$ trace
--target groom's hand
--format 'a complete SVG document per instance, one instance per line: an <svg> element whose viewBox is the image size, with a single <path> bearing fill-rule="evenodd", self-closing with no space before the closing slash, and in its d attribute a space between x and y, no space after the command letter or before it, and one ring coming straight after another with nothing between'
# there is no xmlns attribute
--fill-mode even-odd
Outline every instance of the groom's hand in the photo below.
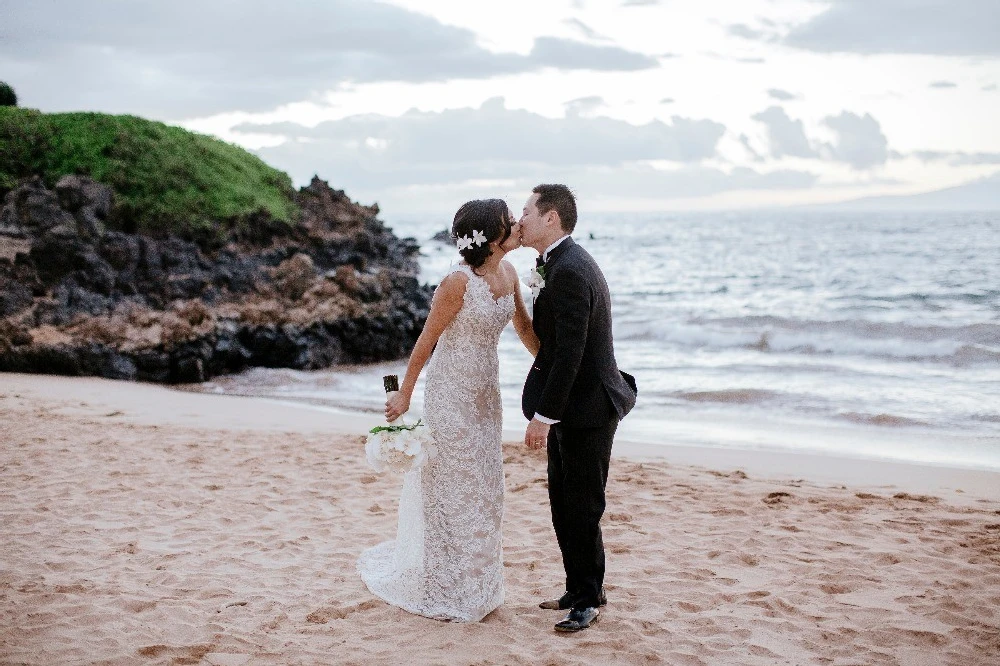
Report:
<svg viewBox="0 0 1000 666"><path fill-rule="evenodd" d="M531 419L526 430L524 442L527 447L532 450L539 450L546 446L550 425L543 423L536 419Z"/></svg>

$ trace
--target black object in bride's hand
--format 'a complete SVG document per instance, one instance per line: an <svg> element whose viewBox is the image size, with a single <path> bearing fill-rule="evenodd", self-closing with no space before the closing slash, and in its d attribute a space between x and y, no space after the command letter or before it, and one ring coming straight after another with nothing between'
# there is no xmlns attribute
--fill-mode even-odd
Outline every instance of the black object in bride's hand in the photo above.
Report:
<svg viewBox="0 0 1000 666"><path fill-rule="evenodd" d="M392 392L399 391L399 381L397 375L385 375L383 379L384 388L386 393Z"/></svg>

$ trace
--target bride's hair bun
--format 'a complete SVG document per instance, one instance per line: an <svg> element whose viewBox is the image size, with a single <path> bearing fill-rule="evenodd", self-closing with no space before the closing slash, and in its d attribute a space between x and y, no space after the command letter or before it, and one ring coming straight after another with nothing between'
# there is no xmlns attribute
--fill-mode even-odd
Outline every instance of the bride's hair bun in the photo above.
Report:
<svg viewBox="0 0 1000 666"><path fill-rule="evenodd" d="M506 202L500 199L485 199L466 202L457 210L451 230L451 238L455 242L462 237L473 238L474 230L486 237L486 242L460 250L461 255L467 264L475 269L481 267L492 254L489 243L498 240L502 243L510 236L513 224L513 220Z"/></svg>

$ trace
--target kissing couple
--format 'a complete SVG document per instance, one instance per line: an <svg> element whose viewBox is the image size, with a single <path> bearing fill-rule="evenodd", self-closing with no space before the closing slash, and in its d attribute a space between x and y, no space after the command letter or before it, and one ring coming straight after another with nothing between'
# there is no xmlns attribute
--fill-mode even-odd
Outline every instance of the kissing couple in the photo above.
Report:
<svg viewBox="0 0 1000 666"><path fill-rule="evenodd" d="M390 422L407 412L419 373L427 365L423 414L438 453L421 467L404 474L399 506L397 538L364 551L357 564L362 578L373 594L400 608L432 619L477 622L504 603L502 540L504 477L502 458L502 412L497 350L500 334L511 320L522 343L534 357L522 394L522 412L529 421L523 443L532 450L547 447L549 498L553 523L566 575L563 596L539 603L542 608L569 611L553 628L570 633L591 627L607 602L604 589L605 557L600 526L613 439L618 423L636 403L635 379L618 370L613 348L610 292L602 272L590 254L570 237L578 221L575 197L566 185L537 185L525 204L519 221L501 199L467 201L456 213L450 233L462 258L441 281L434 294L429 317L413 349L400 390L388 396L384 414ZM523 300L517 273L504 255L524 245L540 253L531 283L534 300L533 320Z"/></svg>

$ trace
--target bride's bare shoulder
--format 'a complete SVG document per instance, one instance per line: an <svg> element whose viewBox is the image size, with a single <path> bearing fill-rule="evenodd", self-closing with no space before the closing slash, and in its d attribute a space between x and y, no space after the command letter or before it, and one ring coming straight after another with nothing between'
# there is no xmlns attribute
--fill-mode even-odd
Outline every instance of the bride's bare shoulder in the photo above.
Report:
<svg viewBox="0 0 1000 666"><path fill-rule="evenodd" d="M435 299L439 298L450 299L454 298L463 299L469 280L469 276L461 271L454 271L445 276L441 281L435 291Z"/></svg>
<svg viewBox="0 0 1000 666"><path fill-rule="evenodd" d="M500 265L507 279L512 281L517 282L518 278L517 271L513 264L505 259L500 262Z"/></svg>

